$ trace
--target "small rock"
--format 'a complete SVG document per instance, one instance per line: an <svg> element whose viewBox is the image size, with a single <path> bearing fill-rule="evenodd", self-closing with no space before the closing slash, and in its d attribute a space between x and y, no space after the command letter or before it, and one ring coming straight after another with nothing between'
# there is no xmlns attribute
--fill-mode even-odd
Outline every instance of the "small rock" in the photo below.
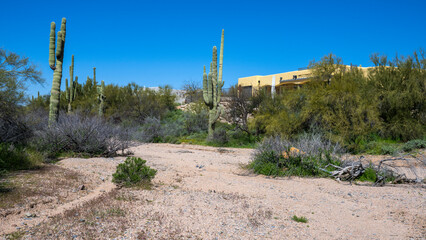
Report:
<svg viewBox="0 0 426 240"><path fill-rule="evenodd" d="M85 190L86 189L85 185L80 185L78 189L81 190Z"/></svg>
<svg viewBox="0 0 426 240"><path fill-rule="evenodd" d="M36 214L28 212L26 213L25 214L25 215L27 218L36 217Z"/></svg>
<svg viewBox="0 0 426 240"><path fill-rule="evenodd" d="M101 181L103 181L104 183L105 179L104 177L100 177Z"/></svg>
<svg viewBox="0 0 426 240"><path fill-rule="evenodd" d="M80 219L80 222L85 222L85 219Z"/></svg>

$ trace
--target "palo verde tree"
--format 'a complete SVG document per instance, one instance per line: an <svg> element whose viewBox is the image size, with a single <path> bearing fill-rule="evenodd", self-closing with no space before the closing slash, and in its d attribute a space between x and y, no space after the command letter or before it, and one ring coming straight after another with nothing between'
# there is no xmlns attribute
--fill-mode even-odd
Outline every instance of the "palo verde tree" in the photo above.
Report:
<svg viewBox="0 0 426 240"><path fill-rule="evenodd" d="M210 65L210 71L207 76L205 65L204 67L203 80L203 98L205 103L209 109L209 115L208 134L210 138L212 136L215 128L215 124L224 109L220 106L221 90L224 84L222 79L223 57L224 34L224 30L222 30L221 43L219 65L219 74L217 67L217 49L215 45L213 48L213 57L212 61Z"/></svg>
<svg viewBox="0 0 426 240"><path fill-rule="evenodd" d="M62 18L61 29L57 34L57 45L54 43L56 42L55 35L55 30L56 26L55 21L51 23L50 39L49 52L49 62L50 68L54 71L53 78L51 93L50 101L49 114L49 125L58 121L59 113L60 89L62 76L62 67L64 55L65 42L66 30L66 18ZM56 54L55 51L55 46L56 48Z"/></svg>
<svg viewBox="0 0 426 240"><path fill-rule="evenodd" d="M413 55L404 57L400 56L390 60L385 56L380 56L374 53L371 57L371 61L374 63L375 67L370 69L368 77L375 94L378 98L378 107L379 115L383 122L384 126L382 134L385 137L407 141L407 140L426 137L426 60L424 52L421 48L418 52L414 52Z"/></svg>

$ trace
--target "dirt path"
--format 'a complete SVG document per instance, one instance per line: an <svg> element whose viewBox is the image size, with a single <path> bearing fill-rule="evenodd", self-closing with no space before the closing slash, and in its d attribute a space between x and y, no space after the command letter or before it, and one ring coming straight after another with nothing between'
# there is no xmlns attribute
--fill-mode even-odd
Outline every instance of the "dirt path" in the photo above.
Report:
<svg viewBox="0 0 426 240"><path fill-rule="evenodd" d="M68 159L61 161L60 166L91 176L99 185L94 191L86 196L52 210L49 216L61 213L77 208L79 212L73 212L54 219L40 217L37 221L42 224L29 229L26 237L34 239L74 239L97 238L142 239L411 239L426 239L425 188L421 185L402 185L379 187L373 187L338 183L330 179L272 178L252 175L242 169L239 165L248 163L253 150L243 149L224 149L187 145L157 144L146 144L132 148L134 155L147 160L147 164L158 170L157 175L154 180L155 187L152 191L132 189L113 190L110 177L116 166L124 158L106 159ZM113 201L92 202L96 197L109 191L116 191ZM307 217L309 223L298 223L291 219L293 215ZM113 213L103 220L104 215L98 215L100 206L107 212ZM91 215L84 214L97 206L96 211ZM40 216L48 215L41 210ZM2 223L0 230L6 228Z"/></svg>

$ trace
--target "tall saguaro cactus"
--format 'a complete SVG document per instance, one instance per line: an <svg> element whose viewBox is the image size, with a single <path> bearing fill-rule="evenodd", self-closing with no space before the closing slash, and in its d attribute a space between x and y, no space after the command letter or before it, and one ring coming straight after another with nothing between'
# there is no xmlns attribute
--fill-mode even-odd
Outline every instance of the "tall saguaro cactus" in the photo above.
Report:
<svg viewBox="0 0 426 240"><path fill-rule="evenodd" d="M59 110L60 90L62 74L62 68L64 53L65 42L66 30L66 18L63 17L60 31L58 31L57 36L57 42L55 36L56 26L55 21L51 23L50 37L49 54L49 62L50 68L54 71L53 78L50 100L49 113L49 125L57 121L59 116ZM56 48L56 54L55 51L55 46Z"/></svg>
<svg viewBox="0 0 426 240"><path fill-rule="evenodd" d="M72 109L72 103L75 99L76 88L77 86L77 81L78 77L76 76L74 81L74 55L72 55L72 60L70 68L70 84L68 88L68 81L66 81L66 98L68 102L68 113L71 113Z"/></svg>
<svg viewBox="0 0 426 240"><path fill-rule="evenodd" d="M211 136L213 134L216 122L220 116L224 108L220 105L221 91L225 81L222 80L223 58L224 34L224 30L222 30L219 63L219 74L217 67L217 49L215 45L213 48L213 56L212 61L210 65L210 71L207 76L205 65L204 67L203 80L203 98L205 103L209 109L209 114L208 135Z"/></svg>
<svg viewBox="0 0 426 240"><path fill-rule="evenodd" d="M98 86L97 89L98 93L99 107L98 114L101 118L103 116L104 106L104 102L106 97L105 97L104 93L105 85L103 79L101 82L101 86Z"/></svg>

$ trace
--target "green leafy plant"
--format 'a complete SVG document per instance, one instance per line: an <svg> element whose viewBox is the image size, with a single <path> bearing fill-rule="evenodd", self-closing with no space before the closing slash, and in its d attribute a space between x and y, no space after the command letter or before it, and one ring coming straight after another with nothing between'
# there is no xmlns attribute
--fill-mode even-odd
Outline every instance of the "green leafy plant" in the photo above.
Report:
<svg viewBox="0 0 426 240"><path fill-rule="evenodd" d="M373 167L370 167L366 168L364 172L359 179L361 181L376 182L377 177L376 176L376 169L375 171Z"/></svg>
<svg viewBox="0 0 426 240"><path fill-rule="evenodd" d="M125 162L118 165L116 171L113 175L113 182L118 184L123 185L128 187L142 183L150 183L150 182L157 172L157 170L153 169L145 165L146 161L140 158L134 157L128 157Z"/></svg>
<svg viewBox="0 0 426 240"><path fill-rule="evenodd" d="M292 220L297 221L295 222L306 223L308 222L308 220L306 217L300 216L302 217L297 217L295 214L292 218Z"/></svg>

